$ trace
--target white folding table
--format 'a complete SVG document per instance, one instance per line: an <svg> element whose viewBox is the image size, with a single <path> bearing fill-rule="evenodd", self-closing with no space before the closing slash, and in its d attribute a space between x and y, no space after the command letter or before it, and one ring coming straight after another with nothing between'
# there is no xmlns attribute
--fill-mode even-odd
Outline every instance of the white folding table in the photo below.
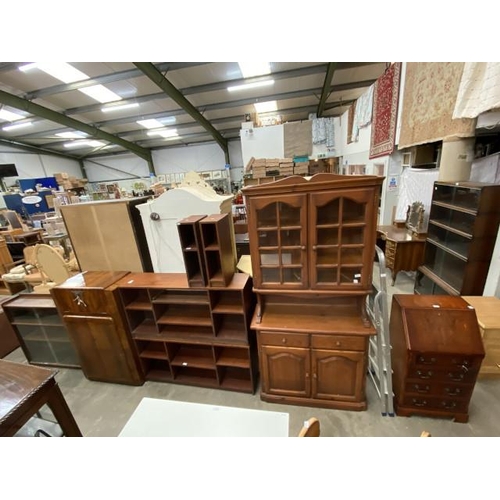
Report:
<svg viewBox="0 0 500 500"><path fill-rule="evenodd" d="M120 433L118 437L289 437L289 414L280 412L228 407L206 404L191 403L178 401L143 398Z"/></svg>

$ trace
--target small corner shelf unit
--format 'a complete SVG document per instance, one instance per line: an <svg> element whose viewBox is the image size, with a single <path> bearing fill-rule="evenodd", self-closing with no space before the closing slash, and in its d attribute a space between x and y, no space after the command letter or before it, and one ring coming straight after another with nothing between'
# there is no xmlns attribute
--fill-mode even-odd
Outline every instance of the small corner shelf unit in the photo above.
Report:
<svg viewBox="0 0 500 500"><path fill-rule="evenodd" d="M182 273L135 273L127 276L117 284L131 333L141 360L146 379L160 381L254 393L257 373L257 354L255 342L249 327L255 304L250 275L242 273L235 274L227 287L190 287L186 275Z"/></svg>
<svg viewBox="0 0 500 500"><path fill-rule="evenodd" d="M482 295L487 276L500 222L500 185L468 182L447 183L435 181L427 235L423 265L418 268L414 290L417 295Z"/></svg>
<svg viewBox="0 0 500 500"><path fill-rule="evenodd" d="M30 364L45 365L76 368L80 367L79 359L62 319L51 296L46 294L27 293L16 296L2 304L3 309L17 336L23 351Z"/></svg>

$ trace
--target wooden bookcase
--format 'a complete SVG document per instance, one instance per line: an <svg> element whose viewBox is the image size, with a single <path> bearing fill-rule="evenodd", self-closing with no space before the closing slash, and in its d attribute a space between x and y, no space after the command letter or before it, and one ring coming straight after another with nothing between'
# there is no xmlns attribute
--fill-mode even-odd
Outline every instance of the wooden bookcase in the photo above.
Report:
<svg viewBox="0 0 500 500"><path fill-rule="evenodd" d="M255 340L249 327L255 304L250 275L237 273L227 287L190 287L186 275L179 273L132 273L115 284L119 291L130 331L141 360L146 379L253 393L256 385L257 363Z"/></svg>
<svg viewBox="0 0 500 500"><path fill-rule="evenodd" d="M203 256L201 235L199 223L206 215L193 215L179 221L177 225L183 258L189 285L193 287L203 287L207 285L206 269Z"/></svg>
<svg viewBox="0 0 500 500"><path fill-rule="evenodd" d="M229 284L235 271L233 247L231 237L231 226L232 222L230 214L215 214L206 217L199 222L201 233L203 254L208 283L212 287L224 287Z"/></svg>
<svg viewBox="0 0 500 500"><path fill-rule="evenodd" d="M433 295L447 294L456 296L465 295L482 295L487 276L500 222L500 204L498 200L500 193L500 185L469 182L445 183L435 181L430 213L423 265L418 268L414 289L415 293L423 295Z"/></svg>

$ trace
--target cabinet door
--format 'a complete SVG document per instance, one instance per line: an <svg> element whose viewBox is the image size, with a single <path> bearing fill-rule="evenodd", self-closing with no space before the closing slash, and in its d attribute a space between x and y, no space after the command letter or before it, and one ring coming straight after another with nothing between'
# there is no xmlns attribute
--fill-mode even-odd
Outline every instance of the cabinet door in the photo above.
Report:
<svg viewBox="0 0 500 500"><path fill-rule="evenodd" d="M312 193L310 200L310 214L309 221L311 288L328 289L352 289L365 288L369 285L374 257L375 234L374 230L376 213L375 198L372 189L349 189L341 192L329 193Z"/></svg>
<svg viewBox="0 0 500 500"><path fill-rule="evenodd" d="M287 396L306 397L310 397L310 360L309 349L297 348L286 348L267 346L261 346L261 372L263 389L263 393Z"/></svg>
<svg viewBox="0 0 500 500"><path fill-rule="evenodd" d="M362 401L364 397L365 365L365 352L338 351L322 350L312 349L312 365L313 369L312 388L312 397L320 399L331 399L345 401Z"/></svg>
<svg viewBox="0 0 500 500"><path fill-rule="evenodd" d="M120 336L114 320L110 317L64 316L64 320L70 337L77 350L83 372L88 379L99 381L136 384L140 382L138 373L133 361L131 351L127 352L121 342Z"/></svg>
<svg viewBox="0 0 500 500"><path fill-rule="evenodd" d="M249 239L255 287L262 288L301 289L308 287L307 251L307 195L303 194L279 196L279 201L274 197L249 198L249 231L252 235Z"/></svg>

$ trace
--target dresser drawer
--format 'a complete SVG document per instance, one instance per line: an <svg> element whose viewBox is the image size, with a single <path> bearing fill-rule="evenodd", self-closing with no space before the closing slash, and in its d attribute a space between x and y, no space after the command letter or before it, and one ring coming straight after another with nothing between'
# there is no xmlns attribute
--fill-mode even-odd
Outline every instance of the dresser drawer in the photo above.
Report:
<svg viewBox="0 0 500 500"><path fill-rule="evenodd" d="M472 370L478 370L481 364L482 359L476 356L458 355L449 355L421 353L414 353L410 362L412 366L419 367L417 368L437 367L440 369L465 370L463 371Z"/></svg>
<svg viewBox="0 0 500 500"><path fill-rule="evenodd" d="M454 412L466 412L468 409L469 399L449 398L419 395L408 395L403 398L402 406L409 407L421 410L438 410Z"/></svg>
<svg viewBox="0 0 500 500"><path fill-rule="evenodd" d="M409 395L420 396L426 395L434 396L458 398L470 398L474 387L474 384L465 384L443 383L433 382L411 381L407 381L405 384L405 394Z"/></svg>
<svg viewBox="0 0 500 500"><path fill-rule="evenodd" d="M294 347L309 347L310 342L309 339L309 335L305 334L296 334L269 332L262 332L261 330L258 334L260 344L265 345L283 346Z"/></svg>
<svg viewBox="0 0 500 500"><path fill-rule="evenodd" d="M109 314L110 306L108 303L105 290L100 289L53 289L51 292L61 314L96 315L105 314Z"/></svg>
<svg viewBox="0 0 500 500"><path fill-rule="evenodd" d="M436 382L451 383L455 382L464 383L474 383L477 377L478 371L477 369L464 370L456 368L452 369L436 369L432 367L410 367L407 379L412 379L417 382L422 381Z"/></svg>
<svg viewBox="0 0 500 500"><path fill-rule="evenodd" d="M312 335L311 344L313 348L321 348L339 350L362 351L366 350L366 344L367 340L365 337L361 337L329 335Z"/></svg>

